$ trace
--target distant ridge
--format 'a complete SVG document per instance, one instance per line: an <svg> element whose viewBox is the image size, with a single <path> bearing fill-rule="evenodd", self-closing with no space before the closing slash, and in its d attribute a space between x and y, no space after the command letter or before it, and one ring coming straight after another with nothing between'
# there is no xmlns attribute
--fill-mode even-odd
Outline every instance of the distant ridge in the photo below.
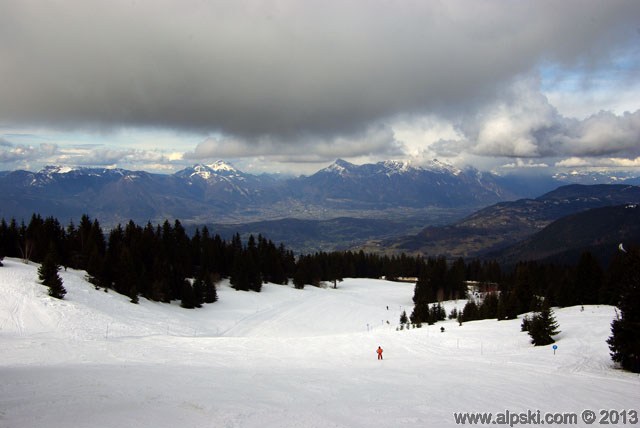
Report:
<svg viewBox="0 0 640 428"><path fill-rule="evenodd" d="M626 204L592 209L560 218L532 236L515 245L490 255L505 265L511 264L523 260L552 260L558 263L575 264L583 251L587 250L597 256L599 260L607 262L615 252L619 251L620 242L631 246L640 244L640 204Z"/></svg>
<svg viewBox="0 0 640 428"><path fill-rule="evenodd" d="M462 207L470 211L486 204L516 197L501 186L497 176L471 169L463 171L434 160L428 166L418 167L399 161L386 161L373 164L357 165L339 159L331 165L310 176L280 179L270 175L255 175L242 172L231 164L221 160L208 164L196 164L172 174L159 174L121 169L57 166L48 166L37 172L19 170L0 173L0 217L21 219L28 218L33 212L63 218L78 218L85 213L111 224L132 219L139 222L162 221L167 218L179 218L188 223L257 221L284 218L327 218L344 216L345 212L359 212L357 216L378 215L382 210L407 208L422 210L434 207L442 209L458 209Z"/></svg>
<svg viewBox="0 0 640 428"><path fill-rule="evenodd" d="M640 204L640 187L629 185L582 185L574 184L560 187L537 198L498 203L480 210L457 222L444 226L427 227L416 235L385 241L382 245L395 251L416 252L432 255L445 255L449 257L478 257L497 252L539 232L556 220L592 209L617 205ZM567 246L573 241L568 237Z"/></svg>

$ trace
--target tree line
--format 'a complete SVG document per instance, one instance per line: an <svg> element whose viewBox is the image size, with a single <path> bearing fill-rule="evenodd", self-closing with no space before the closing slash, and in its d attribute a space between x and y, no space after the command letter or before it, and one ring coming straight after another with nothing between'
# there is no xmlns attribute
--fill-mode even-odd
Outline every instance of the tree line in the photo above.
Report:
<svg viewBox="0 0 640 428"><path fill-rule="evenodd" d="M229 240L223 239L205 226L188 235L179 220L154 225L149 222L143 226L130 221L124 225L119 225L105 232L97 219L84 215L77 225L72 221L64 227L56 218L33 214L28 223L2 219L0 223L0 256L16 257L39 263L48 260L56 265L86 271L90 282L98 288L115 291L128 297L136 304L140 297L155 301L168 302L180 300L183 307L192 308L218 300L215 285L221 278L228 278L232 287L239 290L260 292L263 283L287 284L291 279L296 288L303 288L307 285L319 286L327 281L334 284L346 277L381 278L415 277L435 262L418 257L404 255L388 256L358 252L321 252L296 256L282 244L277 245L262 236L250 236L244 242L237 233Z"/></svg>
<svg viewBox="0 0 640 428"><path fill-rule="evenodd" d="M228 242L210 233L206 227L197 230L189 237L179 220L154 226L149 222L143 227L131 221L124 226L119 225L105 233L97 220L84 215L77 226L72 221L64 228L57 219L34 214L28 224L0 220L0 255L16 257L40 263L52 258L58 265L86 271L90 282L98 288L113 290L130 298L136 304L140 296L155 301L167 302L179 300L186 309L217 301L216 282L228 276L233 287L239 290L260 291L263 282L286 283L296 265L293 253L260 236L251 238L244 244L237 234Z"/></svg>
<svg viewBox="0 0 640 428"><path fill-rule="evenodd" d="M189 236L179 220L154 225L149 222L143 226L130 221L124 225L119 225L105 232L97 219L83 215L77 225L72 221L65 227L55 218L33 214L28 224L14 220L0 220L0 254L41 263L49 256L60 266L87 271L89 280L97 287L118 292L131 298L136 303L140 297L155 301L168 302L180 299L185 307L194 307L215 299L214 293L215 285L221 278L228 278L232 287L239 290L260 292L263 283L287 284L291 279L295 288L303 288L307 285L319 286L328 282L334 284L348 277L397 279L403 277L427 277L439 283L440 274L445 274L444 289L436 292L444 295L463 297L464 280L470 278L497 279L496 272L500 269L493 264L474 261L467 264L460 258L449 268L444 258L426 258L406 255L392 256L350 251L319 252L297 256L282 244L277 245L260 235L250 235L245 242L237 233L229 241L211 233L207 227L198 228Z"/></svg>
<svg viewBox="0 0 640 428"><path fill-rule="evenodd" d="M415 285L413 300L415 305L411 319L413 323L428 322L429 305L436 302L467 297L468 279L477 279L479 292L474 299L473 293L458 317L461 322L488 318L505 319L515 319L519 314L538 310L545 301L549 306L564 307L578 305L605 304L617 305L621 291L621 277L627 268L623 262L625 254L618 253L606 269L601 266L597 258L585 250L576 265L561 265L545 262L530 261L517 263L513 268L504 271L496 262L484 262L481 269L477 260L466 265L461 259L448 264L443 258L427 264L428 269L422 271Z"/></svg>
<svg viewBox="0 0 640 428"><path fill-rule="evenodd" d="M474 269L480 263L476 261L466 265L466 278L478 278L478 292L468 293L468 283L463 280L464 263L458 260L448 264L442 259L426 264L430 267L420 273L414 289L414 308L409 318L404 312L400 320L401 325L410 323L419 326L423 323L432 324L446 318L439 301L469 297L461 311L454 310L448 317L457 319L460 323L482 319L516 319L520 314L532 312L532 316L523 318L522 330L529 332L533 345L546 345L554 342L553 336L559 332L551 307L562 307L603 304L616 306L618 310L616 319L612 323L611 337L607 340L612 359L628 370L640 372L640 305L640 249L633 247L616 253L607 267L603 268L597 259L588 251L583 252L576 265L562 265L535 261L519 262L511 269L503 271L494 262L485 262L481 270Z"/></svg>
<svg viewBox="0 0 640 428"><path fill-rule="evenodd" d="M89 279L97 288L114 291L127 296L136 304L140 297L155 301L168 302L179 300L184 308L194 308L217 301L216 282L227 277L232 287L239 290L260 292L264 283L287 284L291 279L296 288L337 282L349 277L398 279L402 277L416 277L413 300L415 305L410 318L412 323L431 323L444 318L445 314L436 302L467 297L469 281L475 281L479 290L478 298L471 297L456 317L461 322L488 318L511 319L530 311L539 312L548 307L599 304L616 305L621 311L610 344L615 360L638 369L638 340L628 340L637 335L640 280L640 263L637 249L618 253L605 270L591 253L584 252L575 266L536 262L520 262L507 271L494 261L464 260L402 255L394 256L348 251L324 252L296 256L282 244L278 245L260 235L249 236L245 243L237 233L228 241L210 232L206 226L196 229L189 237L179 220L156 225L137 225L132 221L104 232L98 220L84 215L76 226L72 221L65 227L57 219L34 214L28 224L2 219L0 223L0 262L5 255L44 264L39 278L50 287L50 294L63 298L65 290L55 277L60 265L86 271ZM618 350L631 345L632 351Z"/></svg>

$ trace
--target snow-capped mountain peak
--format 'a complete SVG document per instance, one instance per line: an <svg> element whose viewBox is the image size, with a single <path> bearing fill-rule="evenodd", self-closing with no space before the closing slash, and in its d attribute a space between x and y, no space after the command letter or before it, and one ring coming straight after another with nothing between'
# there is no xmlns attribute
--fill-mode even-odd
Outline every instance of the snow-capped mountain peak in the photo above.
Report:
<svg viewBox="0 0 640 428"><path fill-rule="evenodd" d="M70 166L54 165L48 165L38 172L41 174L47 175L58 174L65 174L76 170L76 168L68 167Z"/></svg>
<svg viewBox="0 0 640 428"><path fill-rule="evenodd" d="M319 172L335 173L333 174L343 175L348 173L353 170L357 166L353 164L342 159L337 159L334 163Z"/></svg>
<svg viewBox="0 0 640 428"><path fill-rule="evenodd" d="M191 167L185 168L175 174L183 178L191 178L198 177L207 181L221 176L228 177L241 177L242 173L229 163L220 160L208 165L202 164L196 164Z"/></svg>
<svg viewBox="0 0 640 428"><path fill-rule="evenodd" d="M462 169L457 168L450 164L441 161L437 159L433 159L424 164L423 168L427 170L436 172L447 173L457 176L463 173Z"/></svg>
<svg viewBox="0 0 640 428"><path fill-rule="evenodd" d="M193 166L189 172L189 177L199 176L207 181L210 177L211 179L212 171L207 165L197 164Z"/></svg>
<svg viewBox="0 0 640 428"><path fill-rule="evenodd" d="M396 173L399 174L405 173L409 171L413 168L409 162L403 161L393 160L384 161L379 163L384 169L387 174L392 174Z"/></svg>
<svg viewBox="0 0 640 428"><path fill-rule="evenodd" d="M209 165L207 165L210 169L218 173L238 173L239 171L231 164L227 162L221 160L217 160L217 161Z"/></svg>
<svg viewBox="0 0 640 428"><path fill-rule="evenodd" d="M459 176L463 171L447 163L434 159L426 163L419 166L414 166L411 162L396 160L388 160L379 162L375 164L356 165L341 159L337 159L334 163L319 172L332 173L340 176L344 176L348 174L365 174L363 175L380 174L391 175L411 173L417 171L428 171Z"/></svg>

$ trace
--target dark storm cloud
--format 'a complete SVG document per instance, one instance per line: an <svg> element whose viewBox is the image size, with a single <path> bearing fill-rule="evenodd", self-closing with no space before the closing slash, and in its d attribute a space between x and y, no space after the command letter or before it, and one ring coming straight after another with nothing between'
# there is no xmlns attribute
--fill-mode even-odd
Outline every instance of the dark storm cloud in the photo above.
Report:
<svg viewBox="0 0 640 428"><path fill-rule="evenodd" d="M184 154L184 159L196 160L209 159L222 159L252 156L261 156L279 160L283 162L323 162L332 161L338 158L350 158L371 155L378 155L391 158L404 156L405 150L402 144L396 140L392 129L385 126L379 125L371 127L360 133L332 138L305 137L295 145L282 143L269 137L264 137L256 141L221 136L208 138L197 145L193 151Z"/></svg>
<svg viewBox="0 0 640 428"><path fill-rule="evenodd" d="M379 120L409 113L432 113L451 118L493 100L512 79L545 61L569 67L596 68L629 44L639 43L640 2L634 1L493 1L399 2L391 1L255 2L83 1L48 2L8 0L0 5L0 123L33 124L66 129L114 129L124 126L159 127L202 132L216 132L242 140L243 144L270 140L271 148L295 141L312 141L325 138L332 142L344 135L362 133ZM522 140L521 152L531 149Z"/></svg>

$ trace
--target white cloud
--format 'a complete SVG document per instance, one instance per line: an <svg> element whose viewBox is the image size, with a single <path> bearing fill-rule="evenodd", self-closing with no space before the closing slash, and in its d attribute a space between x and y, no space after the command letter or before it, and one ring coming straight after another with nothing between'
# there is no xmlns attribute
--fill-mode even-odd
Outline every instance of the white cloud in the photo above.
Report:
<svg viewBox="0 0 640 428"><path fill-rule="evenodd" d="M547 168L550 166L546 163L537 163L529 159L525 160L518 158L514 162L502 165L501 166L502 168L511 169L519 169L523 168L527 169L536 168Z"/></svg>
<svg viewBox="0 0 640 428"><path fill-rule="evenodd" d="M576 120L567 121L565 134L556 137L562 146L562 154L570 154L580 156L603 156L616 154L634 157L640 154L640 109L634 113L625 113L621 115L616 115L610 112L601 112L580 121Z"/></svg>
<svg viewBox="0 0 640 428"><path fill-rule="evenodd" d="M0 163L7 164L21 165L27 162L39 159L45 159L50 157L58 152L58 147L56 144L48 143L41 143L38 145L33 145L13 144L5 139L1 139L0 144Z"/></svg>
<svg viewBox="0 0 640 428"><path fill-rule="evenodd" d="M519 79L495 103L487 105L462 119L460 127L461 137L456 140L443 140L431 145L440 153L459 151L490 158L516 159L529 158L531 163L548 164L552 159L560 157L596 157L600 156L608 158L633 159L640 155L640 109L633 113L618 114L602 111L583 119L571 118L561 115L540 91L537 79ZM508 163L513 166L519 166L517 161Z"/></svg>
<svg viewBox="0 0 640 428"><path fill-rule="evenodd" d="M472 142L472 152L477 155L507 157L541 157L549 154L550 149L545 138L550 130L557 126L560 120L556 110L539 91L539 80L530 77L517 80L507 89L499 100L482 108L474 115L466 118L462 126L466 138Z"/></svg>
<svg viewBox="0 0 640 428"><path fill-rule="evenodd" d="M581 168L585 167L592 168L640 168L640 157L636 157L635 159L619 158L592 158L572 157L556 162L555 167L572 168Z"/></svg>

